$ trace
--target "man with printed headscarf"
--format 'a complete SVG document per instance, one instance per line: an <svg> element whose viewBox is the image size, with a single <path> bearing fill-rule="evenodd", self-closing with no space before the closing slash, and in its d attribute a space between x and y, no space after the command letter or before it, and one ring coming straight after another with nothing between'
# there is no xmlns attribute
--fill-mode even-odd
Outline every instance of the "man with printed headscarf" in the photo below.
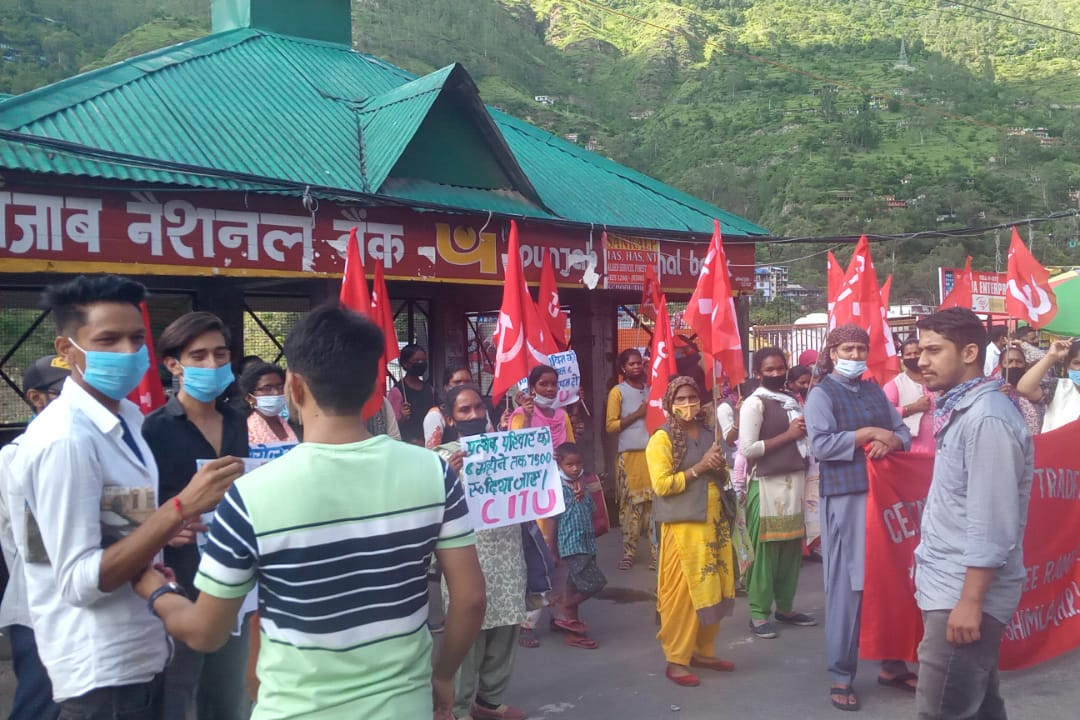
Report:
<svg viewBox="0 0 1080 720"><path fill-rule="evenodd" d="M835 328L827 338L826 348L818 360L821 382L810 391L804 412L811 451L820 464L821 527L826 593L826 651L831 679L830 700L840 710L856 710L861 706L852 686L856 674L864 569L865 530L868 482L866 459L878 459L891 452L910 449L910 432L882 390L873 380L864 380L870 341L868 332L852 323ZM914 692L917 679L902 661L886 660L877 679L881 684Z"/></svg>

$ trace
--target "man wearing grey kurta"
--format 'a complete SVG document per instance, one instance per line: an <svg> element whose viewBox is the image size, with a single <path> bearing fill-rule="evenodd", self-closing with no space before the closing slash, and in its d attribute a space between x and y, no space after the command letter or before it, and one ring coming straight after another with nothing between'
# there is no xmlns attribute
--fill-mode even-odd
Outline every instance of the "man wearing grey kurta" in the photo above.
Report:
<svg viewBox="0 0 1080 720"><path fill-rule="evenodd" d="M916 697L919 720L1006 720L1005 707L998 690L998 656L1004 627L1016 611L1025 579L1022 545L1032 481L1034 453L1031 435L1019 411L1001 390L1002 380L981 376L987 335L975 313L954 307L920 321L920 366L929 389L941 393L935 412L936 451L932 484L922 517L920 544L916 550L916 597L924 619L924 636L919 648L921 676Z"/></svg>
<svg viewBox="0 0 1080 720"><path fill-rule="evenodd" d="M862 379L869 350L869 337L865 330L851 324L835 328L828 336L826 350L819 358L822 380L811 391L804 411L811 451L820 463L821 528L826 597L826 653L831 680L830 697L833 705L842 710L856 710L861 706L852 686L856 674L865 558L865 531L868 478L865 460L910 447L910 432L877 383ZM885 660L879 679L882 684L913 691L916 678L902 661Z"/></svg>

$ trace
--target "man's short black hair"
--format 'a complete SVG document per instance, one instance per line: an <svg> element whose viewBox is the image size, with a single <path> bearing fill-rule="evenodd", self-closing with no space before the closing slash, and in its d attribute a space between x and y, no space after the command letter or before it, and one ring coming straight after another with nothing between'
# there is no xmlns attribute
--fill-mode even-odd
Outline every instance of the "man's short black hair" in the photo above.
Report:
<svg viewBox="0 0 1080 720"><path fill-rule="evenodd" d="M952 307L937 312L924 318L917 323L917 327L921 330L928 330L939 334L956 345L959 350L970 344L975 344L978 348L978 365L981 369L985 362L986 347L988 343L986 330L982 322L972 310L966 308Z"/></svg>
<svg viewBox="0 0 1080 720"><path fill-rule="evenodd" d="M384 351L384 340L382 331L368 319L345 308L332 305L314 309L299 321L289 334L284 345L284 352L289 370L303 377L319 407L328 414L341 415L358 415L374 389L380 359Z"/></svg>
<svg viewBox="0 0 1080 720"><path fill-rule="evenodd" d="M989 331L988 336L989 342L997 342L1008 335L1008 328L1003 325L993 325Z"/></svg>
<svg viewBox="0 0 1080 720"><path fill-rule="evenodd" d="M137 308L147 297L146 288L140 283L124 277L109 274L91 276L81 275L69 281L48 286L43 293L43 307L52 312L59 334L71 335L87 321L86 309L90 305L101 302L129 303Z"/></svg>
<svg viewBox="0 0 1080 720"><path fill-rule="evenodd" d="M157 351L161 358L179 358L187 347L199 337L208 332L216 331L222 333L226 345L229 346L230 336L227 328L219 317L211 313L203 311L197 311L184 314L168 325L163 332L157 344Z"/></svg>
<svg viewBox="0 0 1080 720"><path fill-rule="evenodd" d="M1035 333L1035 328L1030 325L1019 325L1014 332L1014 336L1018 338L1026 337Z"/></svg>

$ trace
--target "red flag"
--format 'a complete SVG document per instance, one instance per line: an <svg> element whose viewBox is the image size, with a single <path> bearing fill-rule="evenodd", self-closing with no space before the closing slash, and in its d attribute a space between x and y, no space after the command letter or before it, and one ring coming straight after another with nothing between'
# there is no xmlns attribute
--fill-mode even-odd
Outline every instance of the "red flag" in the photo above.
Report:
<svg viewBox="0 0 1080 720"><path fill-rule="evenodd" d="M509 236L509 244L506 262L502 303L500 307L499 317L493 337L496 348L494 379L491 391L493 401L497 403L507 391L528 374L532 367L549 362L544 349L547 336L536 313L536 308L526 287L521 260L516 222L512 220Z"/></svg>
<svg viewBox="0 0 1080 720"><path fill-rule="evenodd" d="M886 279L885 283L881 287L880 291L881 303L887 312L890 304L891 288L893 278L892 274L889 274Z"/></svg>
<svg viewBox="0 0 1080 720"><path fill-rule="evenodd" d="M714 231L706 257L702 265L697 285L685 312L685 321L697 333L703 354L710 357L723 368L731 384L739 384L745 380L746 374L730 276L723 246L719 221L714 219Z"/></svg>
<svg viewBox="0 0 1080 720"><path fill-rule="evenodd" d="M647 428L650 434L654 432L666 422L666 416L663 409L663 400L671 377L675 376L678 372L674 354L674 343L664 294L654 268L650 265L646 270L642 304L643 309L650 308L655 314L655 322L651 339L649 356L650 386L646 419Z"/></svg>
<svg viewBox="0 0 1080 720"><path fill-rule="evenodd" d="M1026 320L1032 327L1043 327L1053 319L1058 311L1056 295L1049 285L1049 273L1030 253L1014 226L1008 257L1008 290L1006 298L1006 309L1010 316Z"/></svg>
<svg viewBox="0 0 1080 720"><path fill-rule="evenodd" d="M150 360L150 365L136 389L128 395L128 399L137 404L144 415L166 404L166 398L158 370L158 364L154 348L151 325L147 306L145 302L141 302L140 305L146 336L145 340Z"/></svg>
<svg viewBox="0 0 1080 720"><path fill-rule="evenodd" d="M833 315L834 306L843 286L845 277L844 272L839 262L831 250L827 255L827 307L830 330L836 326Z"/></svg>
<svg viewBox="0 0 1080 720"><path fill-rule="evenodd" d="M372 314L376 323L384 334L385 341L384 362L387 364L399 358L399 348L394 319L392 303L387 290L382 263L377 263L371 300Z"/></svg>
<svg viewBox="0 0 1080 720"><path fill-rule="evenodd" d="M872 378L881 384L888 382L899 373L899 360L891 330L887 318L887 307L883 305L881 292L871 256L869 243L865 235L860 238L848 269L842 289L837 296L833 311L833 327L849 323L853 323L867 330L870 337L867 378Z"/></svg>
<svg viewBox="0 0 1080 720"><path fill-rule="evenodd" d="M553 342L559 351L566 350L566 333L568 326L568 318L561 308L551 252L545 252L542 269L536 309L537 313L544 322Z"/></svg>
<svg viewBox="0 0 1080 720"><path fill-rule="evenodd" d="M352 311L366 315L370 315L371 303L364 267L359 251L359 241L357 235L357 228L355 225L350 231L348 240L343 281L340 294L340 303Z"/></svg>
<svg viewBox="0 0 1080 720"><path fill-rule="evenodd" d="M958 275L954 277L954 287L943 300L938 310L954 307L960 307L966 309L972 309L973 303L973 276L971 266L971 256L967 256L964 270Z"/></svg>

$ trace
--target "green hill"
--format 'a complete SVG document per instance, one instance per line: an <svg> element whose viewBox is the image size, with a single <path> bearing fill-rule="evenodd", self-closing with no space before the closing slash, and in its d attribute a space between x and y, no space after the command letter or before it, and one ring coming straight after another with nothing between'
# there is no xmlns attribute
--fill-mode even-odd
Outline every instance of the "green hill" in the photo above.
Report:
<svg viewBox="0 0 1080 720"><path fill-rule="evenodd" d="M357 46L420 74L459 60L477 80L486 101L767 226L777 235L890 234L983 225L1076 208L1080 178L1080 34L1080 0L980 0L958 3L917 0L521 0L381 0L354 3L354 39ZM0 90L20 91L86 67L198 35L207 28L206 2L100 0L90 3L36 0L0 3L0 32L6 44L33 48L0 67ZM958 265L970 253L977 267L994 267L996 251L994 232L960 239L891 241L876 246L878 269L895 274L893 298L934 301L937 265ZM1035 254L1045 263L1080 265L1077 222L1072 217L1036 227ZM823 283L823 261L793 262L826 248L793 243L761 249L762 262L792 262L792 282ZM992 11L1069 31L1032 26ZM1007 248L1008 232L1000 233L1001 248Z"/></svg>

